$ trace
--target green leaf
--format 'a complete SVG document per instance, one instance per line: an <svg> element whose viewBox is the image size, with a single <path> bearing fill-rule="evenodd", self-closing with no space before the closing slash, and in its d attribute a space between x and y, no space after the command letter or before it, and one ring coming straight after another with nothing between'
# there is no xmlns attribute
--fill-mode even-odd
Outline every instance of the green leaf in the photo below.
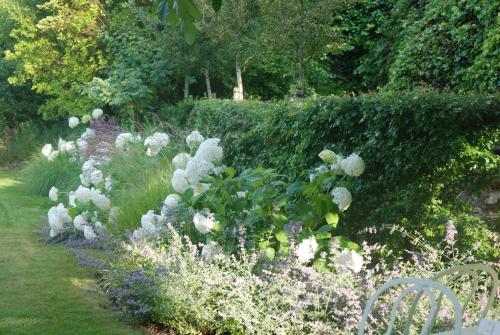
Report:
<svg viewBox="0 0 500 335"><path fill-rule="evenodd" d="M279 242L283 244L288 244L288 236L286 232L287 231L281 230L276 233L276 237Z"/></svg>
<svg viewBox="0 0 500 335"><path fill-rule="evenodd" d="M330 212L325 215L325 218L328 224L332 225L334 229L336 227L339 221L339 217L337 213L334 213Z"/></svg>
<svg viewBox="0 0 500 335"><path fill-rule="evenodd" d="M222 4L222 0L212 0L212 7L217 13L221 8Z"/></svg>
<svg viewBox="0 0 500 335"><path fill-rule="evenodd" d="M270 259L274 259L275 255L275 250L273 248L269 247L265 249L266 258L267 256Z"/></svg>
<svg viewBox="0 0 500 335"><path fill-rule="evenodd" d="M362 247L360 246L356 243L351 241L348 237L340 235L341 236L336 236L335 238L339 243L341 248L343 249L347 248L348 249L353 250L360 253L363 251Z"/></svg>

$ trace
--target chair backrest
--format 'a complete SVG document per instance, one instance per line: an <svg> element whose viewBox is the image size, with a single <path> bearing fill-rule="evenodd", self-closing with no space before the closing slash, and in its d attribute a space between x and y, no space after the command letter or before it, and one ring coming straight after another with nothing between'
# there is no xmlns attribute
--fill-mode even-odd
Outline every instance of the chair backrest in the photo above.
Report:
<svg viewBox="0 0 500 335"><path fill-rule="evenodd" d="M498 274L494 269L487 265L483 264L469 264L457 266L440 272L430 279L441 282L449 288L453 282L464 276L470 277L469 281L472 285L469 293L461 306L464 314L473 297L478 293L480 280L482 274L485 274L491 278L491 288L489 291L488 298L484 307L480 311L480 319L485 319L495 299L496 291L499 286ZM442 281L447 278L446 282Z"/></svg>
<svg viewBox="0 0 500 335"><path fill-rule="evenodd" d="M442 283L449 288L458 280L462 277L468 276L468 282L471 283L471 287L467 289L468 295L461 305L462 313L459 317L462 319L468 306L474 297L478 293L481 273L491 277L491 286L485 306L480 311L480 319L484 319L493 303L499 283L498 282L498 273L492 268L484 264L467 264L453 267L435 274L431 279ZM409 314L410 316L407 320L405 327L405 332L408 332L413 322L413 316L422 293L420 292L415 299L410 309ZM441 293L437 299L438 305L437 311L440 308L443 295ZM433 315L432 325L434 325L437 317L437 312Z"/></svg>
<svg viewBox="0 0 500 335"><path fill-rule="evenodd" d="M460 303L455 293L443 285L435 281L427 279L407 278L397 278L386 283L376 290L367 303L363 312L362 318L359 325L358 331L358 335L364 335L367 321L378 298L385 292L397 286L406 285L406 286L395 301L391 309L390 318L387 330L385 334L390 335L393 330L399 308L404 299L412 294L416 294L410 311L407 316L410 326L415 312L413 306L417 304L423 294L429 299L430 305L429 313L423 326L422 326L420 334L424 335L429 333L435 321L435 317L438 313L440 304L432 290L438 291L440 297L444 296L452 303L455 316L453 335L460 335L462 326L462 318L461 320L462 311ZM405 325L404 335L410 334Z"/></svg>

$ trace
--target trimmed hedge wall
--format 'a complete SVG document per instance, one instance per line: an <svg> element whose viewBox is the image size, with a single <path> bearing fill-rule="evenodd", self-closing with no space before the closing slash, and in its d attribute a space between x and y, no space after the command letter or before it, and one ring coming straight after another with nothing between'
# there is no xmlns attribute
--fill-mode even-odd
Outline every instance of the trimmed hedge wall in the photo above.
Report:
<svg viewBox="0 0 500 335"><path fill-rule="evenodd" d="M303 101L257 102L237 102L222 100L189 101L178 108L184 115L186 123L179 125L191 129L197 128L206 135L221 137L227 164L241 169L262 166L275 169L295 179L308 177L302 175L305 170L321 164L317 154L326 148L345 155L356 151L366 162L366 169L353 190L354 201L344 220L346 232L352 235L363 227L400 223L431 236L444 229L443 223L449 218L464 220L465 211L458 209L457 195L463 190L472 191L487 187L500 173L500 157L495 148L500 142L500 95L462 95L415 91L403 93L399 92L353 97L321 97ZM463 224L461 230L468 234L481 234L480 225L472 226Z"/></svg>

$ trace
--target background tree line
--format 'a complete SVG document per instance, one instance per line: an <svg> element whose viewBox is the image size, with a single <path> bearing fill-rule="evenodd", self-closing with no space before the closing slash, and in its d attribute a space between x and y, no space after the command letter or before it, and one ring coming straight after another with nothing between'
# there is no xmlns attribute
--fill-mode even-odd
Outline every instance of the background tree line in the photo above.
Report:
<svg viewBox="0 0 500 335"><path fill-rule="evenodd" d="M45 120L86 113L96 106L103 106L124 117L159 111L187 97L232 97L235 86L246 98L277 99L290 95L296 96L356 93L378 90L404 90L422 86L444 91L497 92L500 79L500 27L499 2L482 0L358 0L224 0L216 12L211 0L194 0L197 10L193 17L198 31L193 44L186 36L186 24L167 24L157 15L158 5L148 0L3 0L0 6L0 124L12 124L41 115Z"/></svg>

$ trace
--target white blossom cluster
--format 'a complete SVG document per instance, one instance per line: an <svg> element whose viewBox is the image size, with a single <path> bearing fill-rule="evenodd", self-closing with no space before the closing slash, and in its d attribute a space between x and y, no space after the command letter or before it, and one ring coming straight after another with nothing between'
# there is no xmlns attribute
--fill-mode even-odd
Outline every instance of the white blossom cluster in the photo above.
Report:
<svg viewBox="0 0 500 335"><path fill-rule="evenodd" d="M141 139L140 135L136 136L128 132L124 133L122 133L118 135L115 141L115 144L116 148L123 151L128 149L132 143L140 142L142 140Z"/></svg>
<svg viewBox="0 0 500 335"><path fill-rule="evenodd" d="M166 220L165 220L164 216L155 214L153 210L149 210L146 214L142 216L141 221L141 227L137 229L133 232L133 237L138 240L145 239L145 238L157 235L161 230L161 224L165 224Z"/></svg>
<svg viewBox="0 0 500 335"><path fill-rule="evenodd" d="M168 145L170 141L168 135L164 133L159 132L155 132L152 136L147 137L144 142L144 144L147 148L147 150L146 154L149 156L156 156L161 150L163 148Z"/></svg>

